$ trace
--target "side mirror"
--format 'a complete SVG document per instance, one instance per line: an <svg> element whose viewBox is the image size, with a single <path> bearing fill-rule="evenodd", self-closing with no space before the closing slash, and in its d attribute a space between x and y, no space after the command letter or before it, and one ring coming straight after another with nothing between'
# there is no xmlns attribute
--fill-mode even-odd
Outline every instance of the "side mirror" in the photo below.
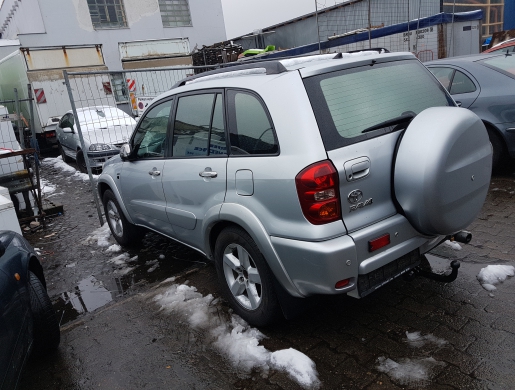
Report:
<svg viewBox="0 0 515 390"><path fill-rule="evenodd" d="M129 144L123 144L120 150L120 156L123 161L128 160L131 153L131 149Z"/></svg>
<svg viewBox="0 0 515 390"><path fill-rule="evenodd" d="M61 123L61 127L63 131L63 132L68 133L74 133L73 127L70 123L69 121L64 121Z"/></svg>

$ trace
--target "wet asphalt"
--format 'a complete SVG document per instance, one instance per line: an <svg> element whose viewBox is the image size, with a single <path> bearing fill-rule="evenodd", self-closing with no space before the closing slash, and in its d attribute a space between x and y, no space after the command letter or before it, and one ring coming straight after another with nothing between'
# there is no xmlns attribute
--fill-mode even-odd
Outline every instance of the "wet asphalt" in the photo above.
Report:
<svg viewBox="0 0 515 390"><path fill-rule="evenodd" d="M56 353L42 359L30 358L22 377L19 389L298 389L300 385L283 372L242 372L216 350L205 333L191 328L183 318L161 312L152 299L163 287L160 283L174 275L177 283L187 282L204 294L219 296L215 268L198 252L153 233L147 233L140 247L110 254L95 243L84 241L99 225L90 185L58 169L43 165L42 176L58 188L47 200L64 205L64 213L47 219L45 228L26 233L26 238L40 250L50 296L61 322L61 345ZM316 364L322 389L390 389L413 388L444 389L513 389L515 385L515 278L508 279L491 295L475 280L479 270L489 264L515 264L515 162L494 175L483 210L469 229L473 234L472 243L457 251L446 246L437 248L428 259L435 269L446 269L451 258L461 260L459 277L454 283L444 284L421 278L408 282L398 279L365 298L357 300L344 296L318 298L310 301L311 307L297 318L260 330L268 337L260 342L271 351L287 348L295 348L310 357ZM426 380L408 382L378 370L380 358L389 358L395 361L434 359L438 364L433 365ZM406 342L406 331L433 335L447 342L443 345L414 348ZM128 265L133 269L126 274L109 260L124 252L136 259ZM222 302L218 304L222 317L231 310Z"/></svg>

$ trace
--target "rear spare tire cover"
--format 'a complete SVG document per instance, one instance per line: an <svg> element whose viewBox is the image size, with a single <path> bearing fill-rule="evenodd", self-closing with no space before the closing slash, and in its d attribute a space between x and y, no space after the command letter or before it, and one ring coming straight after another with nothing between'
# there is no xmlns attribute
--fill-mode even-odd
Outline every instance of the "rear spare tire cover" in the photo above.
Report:
<svg viewBox="0 0 515 390"><path fill-rule="evenodd" d="M449 235L466 228L475 218L481 209L487 194L492 170L492 148L483 122L473 113L467 109L455 107L433 107L423 111L414 118L408 127L400 143L396 158L394 172L394 189L396 198L406 217L416 230L426 235Z"/></svg>

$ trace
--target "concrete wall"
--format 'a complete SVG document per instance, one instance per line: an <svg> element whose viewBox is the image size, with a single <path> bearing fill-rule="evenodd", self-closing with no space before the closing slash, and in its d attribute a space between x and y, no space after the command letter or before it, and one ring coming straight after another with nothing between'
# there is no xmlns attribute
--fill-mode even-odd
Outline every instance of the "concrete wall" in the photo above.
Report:
<svg viewBox="0 0 515 390"><path fill-rule="evenodd" d="M92 23L86 0L40 0L23 0L23 9L20 5L14 12L11 24L4 33L4 37L13 39L18 37L22 46L29 47L93 44L102 44L105 63L110 70L121 70L122 66L118 46L119 42L126 42L140 40L171 38L188 38L191 51L196 45L201 46L225 40L226 36L221 0L189 0L192 23L192 27L163 27L158 4L158 0L123 0L125 8L128 27L124 28L95 30ZM3 16L11 10L12 4L17 0L5 0L0 12L0 27L4 20ZM35 25L32 31L22 26L32 24L33 19ZM30 10L24 6L29 3L33 4L35 8ZM35 13L34 9L42 10L39 16Z"/></svg>

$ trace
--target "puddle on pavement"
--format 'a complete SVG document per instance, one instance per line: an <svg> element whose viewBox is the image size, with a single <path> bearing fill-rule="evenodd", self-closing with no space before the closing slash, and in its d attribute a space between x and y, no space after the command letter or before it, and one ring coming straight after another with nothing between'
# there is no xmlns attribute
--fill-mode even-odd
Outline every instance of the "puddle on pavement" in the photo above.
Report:
<svg viewBox="0 0 515 390"><path fill-rule="evenodd" d="M135 268L123 276L91 275L79 282L72 291L63 293L53 299L53 306L57 313L61 326L76 319L85 313L93 311L122 296L135 287L140 285L162 281L198 264L202 264L206 262L193 260L189 261L181 260L169 255L160 257L154 253L144 253L138 253L138 260L130 266Z"/></svg>

